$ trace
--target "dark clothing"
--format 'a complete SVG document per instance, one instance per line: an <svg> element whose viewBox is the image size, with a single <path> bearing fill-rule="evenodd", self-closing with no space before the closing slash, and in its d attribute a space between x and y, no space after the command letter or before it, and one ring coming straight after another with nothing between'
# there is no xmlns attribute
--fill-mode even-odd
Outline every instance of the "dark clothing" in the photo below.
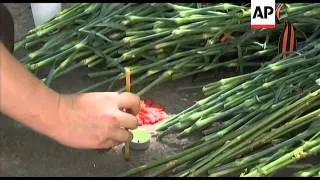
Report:
<svg viewBox="0 0 320 180"><path fill-rule="evenodd" d="M4 4L0 3L0 40L8 49L11 53L13 52L14 48L14 22L11 14Z"/></svg>

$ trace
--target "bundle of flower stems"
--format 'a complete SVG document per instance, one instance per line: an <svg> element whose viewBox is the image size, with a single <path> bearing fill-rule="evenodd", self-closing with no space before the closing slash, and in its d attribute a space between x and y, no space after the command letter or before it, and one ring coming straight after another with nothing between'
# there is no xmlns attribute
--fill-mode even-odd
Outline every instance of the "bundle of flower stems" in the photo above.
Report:
<svg viewBox="0 0 320 180"><path fill-rule="evenodd" d="M282 143L282 149L278 149L278 151L276 151L271 155L262 160L258 164L251 168L251 169L247 174L245 173L241 174L241 176L246 177L270 176L274 173L290 164L294 163L301 159L312 156L320 154L320 127L315 127L309 126L311 127L294 137L300 138L299 137L300 134L302 136L311 132L316 133L306 138L301 138L297 145L293 144L289 144ZM307 170L301 171L296 174L299 176L310 176L319 175L319 167L314 167ZM319 120L319 106L318 108L318 112L314 111L304 116L304 117L313 115L318 116L313 118L318 118L313 121ZM213 172L210 176L216 176ZM218 172L215 169L215 173L222 173ZM290 139L285 142L288 142L292 139ZM278 143L276 148L279 148Z"/></svg>
<svg viewBox="0 0 320 180"><path fill-rule="evenodd" d="M16 45L15 50L22 48L30 52L20 61L33 72L37 72L42 69L50 69L43 79L48 86L58 78L81 67L87 67L90 71L88 76L92 78L102 78L102 81L95 83L90 86L78 91L83 92L92 91L100 87L108 87L108 90L113 90L115 82L124 79L125 70L129 67L133 79L132 88L137 94L142 95L156 85L169 80L179 79L222 67L255 67L260 65L262 57L273 56L277 53L278 31L284 30L282 25L275 29L250 30L250 8L244 5L237 5L228 3L216 4L173 4L169 3L123 4L102 4L98 3L90 4L77 4L70 8L63 11L48 22L28 32ZM313 32L315 24L319 24L320 4L311 4L300 3L296 4L286 4L286 8L282 12L282 19L292 22L298 30L297 37L301 39ZM135 89L136 86L143 83L148 85L140 89ZM221 39L221 37L229 37L227 41ZM123 87L117 91L125 91Z"/></svg>
<svg viewBox="0 0 320 180"><path fill-rule="evenodd" d="M303 48L283 59L277 56L264 66L257 70L249 73L222 79L204 86L203 90L206 96L187 109L171 117L157 127L160 134L157 139L161 140L169 134L178 134L178 138L187 138L197 132L202 134L201 138L191 142L178 152L162 159L130 170L120 176L128 176L148 171L150 176L222 176L244 170L242 176L269 176L280 170L286 166L306 157L314 155L320 152L320 48L320 37L313 36L306 43Z"/></svg>
<svg viewBox="0 0 320 180"><path fill-rule="evenodd" d="M295 172L295 176L300 177L320 177L320 164L316 164L318 165L312 166L312 167L301 170L296 173Z"/></svg>

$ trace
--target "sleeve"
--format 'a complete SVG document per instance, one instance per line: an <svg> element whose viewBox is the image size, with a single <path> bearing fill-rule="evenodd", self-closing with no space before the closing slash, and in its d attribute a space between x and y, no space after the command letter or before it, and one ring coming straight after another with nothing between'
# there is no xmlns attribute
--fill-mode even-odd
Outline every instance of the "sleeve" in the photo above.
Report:
<svg viewBox="0 0 320 180"><path fill-rule="evenodd" d="M7 8L3 3L0 3L0 42L2 42L8 50L12 53L14 49L14 23L13 18L10 12Z"/></svg>

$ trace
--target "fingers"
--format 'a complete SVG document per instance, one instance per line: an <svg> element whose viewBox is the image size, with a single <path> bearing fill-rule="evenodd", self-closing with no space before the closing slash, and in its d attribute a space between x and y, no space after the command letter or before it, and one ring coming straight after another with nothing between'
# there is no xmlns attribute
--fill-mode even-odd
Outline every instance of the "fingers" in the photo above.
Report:
<svg viewBox="0 0 320 180"><path fill-rule="evenodd" d="M136 129L137 128L139 124L138 123L138 118L135 116L128 113L122 112L123 111L118 111L116 117L117 115L118 123L119 121L119 126L122 128L132 129Z"/></svg>
<svg viewBox="0 0 320 180"><path fill-rule="evenodd" d="M132 140L133 136L133 134L129 131L124 129L118 128L116 128L111 131L110 132L110 136L105 140L100 143L99 144L96 148L97 149L108 149L119 145L125 142L130 142Z"/></svg>
<svg viewBox="0 0 320 180"><path fill-rule="evenodd" d="M134 115L137 115L140 109L140 99L137 95L131 94L133 93L124 92L119 95L120 97L119 108L123 108L125 109Z"/></svg>
<svg viewBox="0 0 320 180"><path fill-rule="evenodd" d="M115 129L111 132L110 133L110 139L111 137L114 141L121 142L130 142L132 140L133 136L131 132L127 130L119 128L116 129Z"/></svg>

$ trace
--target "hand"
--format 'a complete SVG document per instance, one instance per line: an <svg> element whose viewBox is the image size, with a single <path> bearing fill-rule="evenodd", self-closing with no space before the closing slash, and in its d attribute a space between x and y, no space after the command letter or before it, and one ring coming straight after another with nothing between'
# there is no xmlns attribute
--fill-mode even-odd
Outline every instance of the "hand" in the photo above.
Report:
<svg viewBox="0 0 320 180"><path fill-rule="evenodd" d="M128 93L124 93L120 94L116 93L99 93L86 93L78 95L61 95L59 109L58 117L53 129L49 135L58 142L67 146L79 149L107 149L125 142L131 141L132 137L132 133L125 129L135 129L138 125L138 120L136 116L140 108L140 98L134 94ZM131 114L121 111L124 109L131 112Z"/></svg>

